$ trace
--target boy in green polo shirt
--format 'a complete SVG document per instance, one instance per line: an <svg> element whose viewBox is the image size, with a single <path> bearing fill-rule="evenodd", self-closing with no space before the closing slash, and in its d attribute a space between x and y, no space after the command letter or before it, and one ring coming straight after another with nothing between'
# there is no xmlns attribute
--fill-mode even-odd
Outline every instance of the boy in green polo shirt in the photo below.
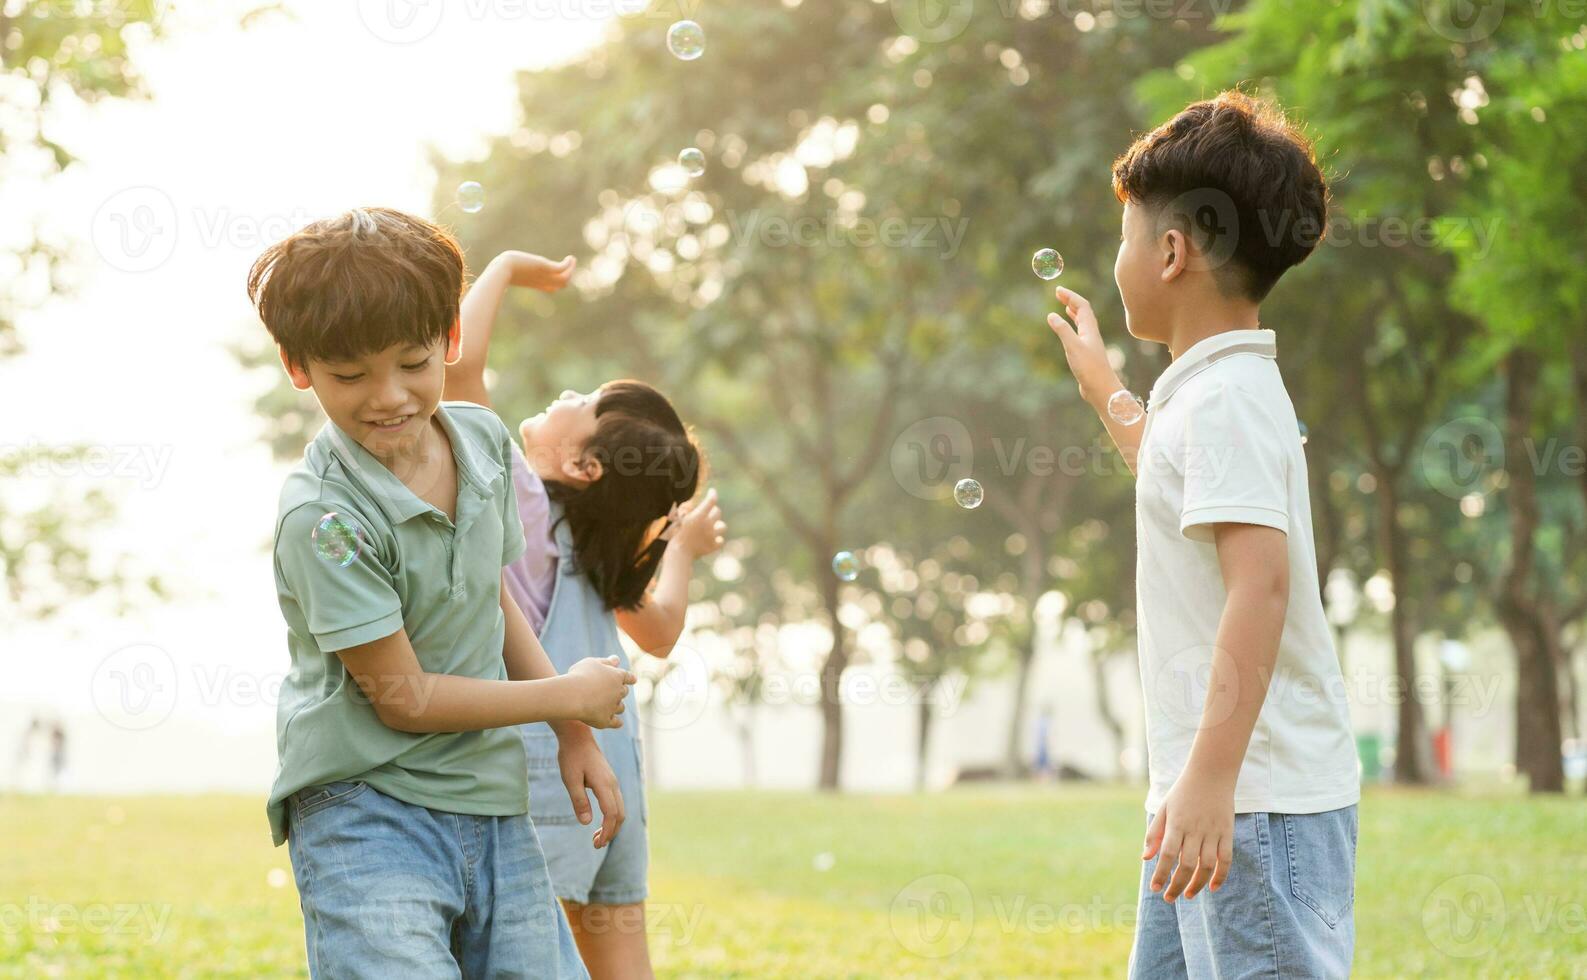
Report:
<svg viewBox="0 0 1587 980"><path fill-rule="evenodd" d="M458 976L586 977L529 821L525 753L515 725L548 720L559 736L561 773L582 822L590 822L588 791L595 794L605 818L592 843L601 848L616 834L624 812L615 779L588 727L617 727L632 675L607 661L586 659L559 677L515 604L501 590L502 569L525 549L510 479L511 435L491 411L466 403L440 403L445 367L460 356L459 304L465 268L458 244L427 221L386 209L357 209L308 227L264 252L250 273L249 290L295 387L313 391L329 419L284 485L276 528L274 572L293 662L278 705L279 766L268 807L274 842L288 841L304 914L310 973L317 977Z"/></svg>

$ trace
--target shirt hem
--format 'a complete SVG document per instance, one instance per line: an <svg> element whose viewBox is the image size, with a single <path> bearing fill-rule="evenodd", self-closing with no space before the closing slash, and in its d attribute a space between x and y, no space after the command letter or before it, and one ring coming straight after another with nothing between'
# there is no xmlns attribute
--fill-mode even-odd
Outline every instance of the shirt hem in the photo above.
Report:
<svg viewBox="0 0 1587 980"><path fill-rule="evenodd" d="M1238 814L1247 813L1276 813L1297 815L1331 811L1359 803L1362 794L1358 785L1349 790L1344 790L1322 796L1307 797L1296 799L1267 796L1236 797L1234 801L1234 812ZM1154 813L1161 808L1161 800L1156 800L1157 806L1153 807L1154 798L1149 796L1143 806L1147 813Z"/></svg>

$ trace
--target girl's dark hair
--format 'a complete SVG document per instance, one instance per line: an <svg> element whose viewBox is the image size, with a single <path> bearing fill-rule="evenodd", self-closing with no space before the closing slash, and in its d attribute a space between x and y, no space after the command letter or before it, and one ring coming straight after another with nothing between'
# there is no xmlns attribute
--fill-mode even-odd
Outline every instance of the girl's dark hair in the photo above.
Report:
<svg viewBox="0 0 1587 980"><path fill-rule="evenodd" d="M646 544L644 538L651 525L678 504L692 499L699 484L703 462L698 445L664 395L640 381L622 380L603 385L596 407L596 431L584 447L584 456L601 462L601 477L582 487L546 480L548 497L564 506L563 518L571 529L577 570L587 575L608 609L632 610L639 606L669 542L658 538Z"/></svg>

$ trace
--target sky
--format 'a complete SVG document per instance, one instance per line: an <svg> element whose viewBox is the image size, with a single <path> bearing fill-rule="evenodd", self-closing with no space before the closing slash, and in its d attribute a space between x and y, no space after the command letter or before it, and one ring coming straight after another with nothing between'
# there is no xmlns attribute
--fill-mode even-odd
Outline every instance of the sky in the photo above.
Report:
<svg viewBox="0 0 1587 980"><path fill-rule="evenodd" d="M572 58L599 39L613 5L602 0L294 2L241 28L240 16L264 0L226 0L168 7L164 37L133 52L150 98L65 107L51 116L49 132L81 161L43 183L8 176L0 207L74 244L73 290L18 318L25 354L0 363L0 387L9 408L2 440L11 449L65 442L96 446L99 470L67 477L76 490L103 487L120 503L116 521L92 542L100 554L125 553L169 581L176 599L120 618L91 602L45 624L7 623L0 653L8 677L0 690L0 786L4 786L27 715L46 706L69 721L73 739L69 769L79 786L107 789L223 784L254 786L273 770L274 691L286 667L284 633L274 595L268 549L277 493L287 468L271 460L251 399L272 380L241 371L229 348L263 333L244 292L247 269L263 247L309 221L356 205L383 204L427 215L433 195L432 149L460 159L483 155L488 139L521 124L514 73Z"/></svg>

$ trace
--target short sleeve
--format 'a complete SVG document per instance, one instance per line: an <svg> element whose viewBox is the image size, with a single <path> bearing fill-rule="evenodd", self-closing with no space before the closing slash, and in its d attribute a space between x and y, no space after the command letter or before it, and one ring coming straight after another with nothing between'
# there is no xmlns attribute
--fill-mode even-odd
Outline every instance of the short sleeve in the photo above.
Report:
<svg viewBox="0 0 1587 980"><path fill-rule="evenodd" d="M1289 524L1289 499L1288 486L1289 452L1276 418L1255 393L1238 385L1219 382L1211 386L1189 406L1181 458L1184 476L1184 491L1180 525L1182 533L1197 541L1212 541L1212 524L1239 523L1272 527L1287 533Z"/></svg>
<svg viewBox="0 0 1587 980"><path fill-rule="evenodd" d="M526 552L526 538L519 509L517 488L519 476L518 467L527 468L527 461L522 458L502 424L497 420L505 439L502 447L504 470L504 490L502 506L503 539L501 564L505 566L518 561Z"/></svg>
<svg viewBox="0 0 1587 980"><path fill-rule="evenodd" d="M344 506L326 502L298 506L283 518L274 545L275 563L284 588L298 606L317 644L325 652L339 651L391 635L404 627L401 602L391 577L378 558L364 520Z"/></svg>

